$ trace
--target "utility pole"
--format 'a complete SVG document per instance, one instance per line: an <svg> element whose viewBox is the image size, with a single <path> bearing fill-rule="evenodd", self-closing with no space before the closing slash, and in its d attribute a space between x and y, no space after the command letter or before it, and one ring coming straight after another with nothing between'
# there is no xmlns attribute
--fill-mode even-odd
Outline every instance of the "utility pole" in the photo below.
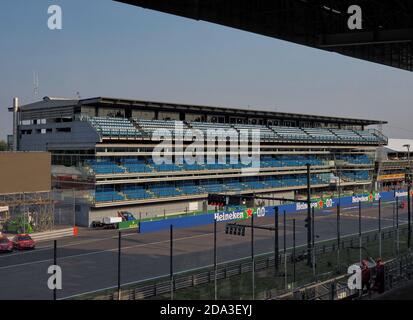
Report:
<svg viewBox="0 0 413 320"><path fill-rule="evenodd" d="M396 240L397 256L399 256L400 252L400 242L399 225L399 204L398 197L396 197Z"/></svg>
<svg viewBox="0 0 413 320"><path fill-rule="evenodd" d="M252 214L251 221L251 251L252 269L252 300L255 300L255 264L254 245L254 214Z"/></svg>
<svg viewBox="0 0 413 320"><path fill-rule="evenodd" d="M286 212L284 209L283 222L283 241L284 251L284 263L285 289L287 289L288 285L288 280L287 261L287 255L286 236Z"/></svg>
<svg viewBox="0 0 413 320"><path fill-rule="evenodd" d="M359 215L358 219L359 237L359 260L361 264L362 258L362 227L361 220L362 222L361 213L362 209L361 205L361 201L359 201Z"/></svg>
<svg viewBox="0 0 413 320"><path fill-rule="evenodd" d="M57 240L54 240L54 266L57 267ZM53 300L56 301L57 299L57 291L56 284L53 291Z"/></svg>
<svg viewBox="0 0 413 320"><path fill-rule="evenodd" d="M296 281L296 221L297 220L293 219L293 288Z"/></svg>
<svg viewBox="0 0 413 320"><path fill-rule="evenodd" d="M118 301L121 300L121 233L119 230L118 237L118 266L117 270L118 274L117 282L118 286Z"/></svg>
<svg viewBox="0 0 413 320"><path fill-rule="evenodd" d="M214 298L216 302L217 300L217 222L215 218L214 220Z"/></svg>
<svg viewBox="0 0 413 320"><path fill-rule="evenodd" d="M341 207L340 200L339 198L339 202L337 206L337 262L338 272L340 269L340 249L341 237L341 233L340 218L341 220L340 211Z"/></svg>
<svg viewBox="0 0 413 320"><path fill-rule="evenodd" d="M379 255L381 258L382 254L382 232L381 215L381 199L379 199L379 204L378 202L379 210Z"/></svg>
<svg viewBox="0 0 413 320"><path fill-rule="evenodd" d="M405 180L407 184L407 191L408 211L408 238L407 245L410 250L411 246L411 194L410 196L411 188L411 173L410 152L410 144L406 144L403 146L407 148L407 156L408 164L406 172L406 178Z"/></svg>
<svg viewBox="0 0 413 320"><path fill-rule="evenodd" d="M279 226L279 209L276 205L276 207L274 207L274 269L275 275L276 277L278 273L279 261L279 234L278 230Z"/></svg>
<svg viewBox="0 0 413 320"><path fill-rule="evenodd" d="M315 210L316 209L312 208L312 221L311 225L312 229L312 261L313 273L314 279L316 276L316 259L315 236Z"/></svg>
<svg viewBox="0 0 413 320"><path fill-rule="evenodd" d="M311 175L310 168L311 168L310 164L307 164L307 266L311 266L312 262L311 245L312 240L311 229Z"/></svg>
<svg viewBox="0 0 413 320"><path fill-rule="evenodd" d="M173 225L170 225L170 276L171 294L171 300L174 300L174 286L173 272L174 274L173 267Z"/></svg>

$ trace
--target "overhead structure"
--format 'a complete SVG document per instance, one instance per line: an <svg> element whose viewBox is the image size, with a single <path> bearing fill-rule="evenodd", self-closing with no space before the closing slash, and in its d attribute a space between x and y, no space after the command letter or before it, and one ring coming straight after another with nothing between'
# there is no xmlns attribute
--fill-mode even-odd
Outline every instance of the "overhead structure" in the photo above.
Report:
<svg viewBox="0 0 413 320"><path fill-rule="evenodd" d="M413 1L409 0L281 0L274 1L260 0L114 0L121 2L197 20L201 20L219 24L320 49L338 53L352 57L406 70L413 71ZM351 5L358 5L361 9L363 23L361 30L350 30L348 22L352 15L348 13Z"/></svg>

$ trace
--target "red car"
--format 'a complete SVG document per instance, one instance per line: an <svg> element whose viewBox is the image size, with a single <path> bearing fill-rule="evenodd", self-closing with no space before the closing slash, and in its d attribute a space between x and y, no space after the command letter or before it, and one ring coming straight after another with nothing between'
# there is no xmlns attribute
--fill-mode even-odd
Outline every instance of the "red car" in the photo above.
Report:
<svg viewBox="0 0 413 320"><path fill-rule="evenodd" d="M30 249L34 249L35 247L35 241L27 234L17 234L13 239L13 245L15 249L19 250Z"/></svg>
<svg viewBox="0 0 413 320"><path fill-rule="evenodd" d="M13 242L11 241L6 237L1 237L0 235L0 252L12 252L13 250Z"/></svg>

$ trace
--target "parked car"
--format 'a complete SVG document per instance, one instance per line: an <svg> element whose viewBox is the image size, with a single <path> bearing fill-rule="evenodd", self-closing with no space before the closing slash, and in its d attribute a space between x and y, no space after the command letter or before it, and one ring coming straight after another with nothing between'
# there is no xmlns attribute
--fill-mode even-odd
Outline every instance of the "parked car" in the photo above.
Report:
<svg viewBox="0 0 413 320"><path fill-rule="evenodd" d="M13 244L14 248L18 250L31 249L35 249L35 241L27 234L17 234L13 239Z"/></svg>
<svg viewBox="0 0 413 320"><path fill-rule="evenodd" d="M0 235L0 252L12 252L13 250L13 242L11 241L6 237L1 237Z"/></svg>

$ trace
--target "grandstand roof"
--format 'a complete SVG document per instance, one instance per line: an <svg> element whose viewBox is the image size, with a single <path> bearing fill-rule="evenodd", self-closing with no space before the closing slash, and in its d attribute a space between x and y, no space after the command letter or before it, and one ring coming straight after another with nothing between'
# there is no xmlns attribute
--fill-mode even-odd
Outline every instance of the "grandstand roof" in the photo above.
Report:
<svg viewBox="0 0 413 320"><path fill-rule="evenodd" d="M413 139L390 139L388 140L388 144L385 148L387 152L407 153L407 148L403 146L405 145L410 145L410 152L413 152Z"/></svg>
<svg viewBox="0 0 413 320"><path fill-rule="evenodd" d="M384 1L372 0L285 0L273 1L251 0L116 0L117 1L193 19L206 21L300 44L394 67L406 70L413 71L413 0L388 0ZM358 5L362 8L363 20L363 30L350 30L347 23L350 16L347 11L351 5Z"/></svg>
<svg viewBox="0 0 413 320"><path fill-rule="evenodd" d="M364 126L382 124L386 124L386 121L360 119L341 117L334 117L318 115L279 112L267 111L262 111L257 108L245 109L234 107L229 108L225 107L210 106L150 101L103 97L99 97L77 100L63 99L46 97L41 101L26 105L21 106L21 110L25 111L60 107L90 105L99 106L106 105L111 105L111 107L124 107L136 108L143 107L147 110L153 109L188 112L199 112L207 114L248 116L253 117L265 117L277 119L283 119L307 121L315 121L336 123L352 125L360 125Z"/></svg>

